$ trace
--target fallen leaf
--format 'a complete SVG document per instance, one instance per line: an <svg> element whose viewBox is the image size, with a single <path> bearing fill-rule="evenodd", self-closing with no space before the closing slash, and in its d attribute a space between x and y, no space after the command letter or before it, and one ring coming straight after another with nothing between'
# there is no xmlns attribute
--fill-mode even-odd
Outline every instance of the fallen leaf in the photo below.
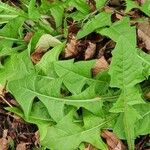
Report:
<svg viewBox="0 0 150 150"><path fill-rule="evenodd" d="M149 52L150 50L150 41L149 43L150 39L150 22L147 20L146 19L143 23L139 23L138 26L138 37L144 42L145 46L145 47Z"/></svg>
<svg viewBox="0 0 150 150"><path fill-rule="evenodd" d="M95 53L96 49L96 44L89 42L89 44L85 52L85 60L87 60L93 57Z"/></svg>
<svg viewBox="0 0 150 150"><path fill-rule="evenodd" d="M54 47L61 43L59 40L49 34L45 34L41 36L37 44L36 43L36 48L35 50L31 55L32 62L35 64L37 64L40 60L44 54L50 47Z"/></svg>
<svg viewBox="0 0 150 150"><path fill-rule="evenodd" d="M41 36L37 44L36 45L36 50L38 48L42 48L43 51L47 51L50 47L54 47L61 43L58 39L49 34L45 34Z"/></svg>
<svg viewBox="0 0 150 150"><path fill-rule="evenodd" d="M25 43L26 42L30 42L31 38L32 38L33 34L32 32L27 32L24 38Z"/></svg>
<svg viewBox="0 0 150 150"><path fill-rule="evenodd" d="M124 17L118 13L116 13L116 18L120 20Z"/></svg>
<svg viewBox="0 0 150 150"><path fill-rule="evenodd" d="M109 150L127 150L127 149L124 144L123 144L121 140L119 140L115 134L107 130L103 130L102 134L101 135L106 141L109 148Z"/></svg>
<svg viewBox="0 0 150 150"><path fill-rule="evenodd" d="M100 59L97 59L96 63L93 68L93 74L94 76L98 74L98 73L103 71L107 69L108 68L108 64L105 58L104 57L103 55Z"/></svg>
<svg viewBox="0 0 150 150"><path fill-rule="evenodd" d="M26 147L27 143L21 143L17 145L16 150L26 150Z"/></svg>
<svg viewBox="0 0 150 150"><path fill-rule="evenodd" d="M9 140L7 140L7 138L8 130L4 130L3 132L3 136L0 140L0 150L8 150L9 144Z"/></svg>
<svg viewBox="0 0 150 150"><path fill-rule="evenodd" d="M3 95L3 91L4 87L0 84L0 95Z"/></svg>
<svg viewBox="0 0 150 150"><path fill-rule="evenodd" d="M111 5L116 6L120 6L121 5L121 1L119 0L111 0L110 3Z"/></svg>
<svg viewBox="0 0 150 150"><path fill-rule="evenodd" d="M34 51L31 55L31 59L34 64L37 64L41 59L45 52L44 53L43 48L40 48L40 47L36 49L35 52Z"/></svg>
<svg viewBox="0 0 150 150"><path fill-rule="evenodd" d="M145 0L137 0L137 2L141 3L139 4L143 4L147 1Z"/></svg>
<svg viewBox="0 0 150 150"><path fill-rule="evenodd" d="M98 150L91 145L92 144L87 144L89 145L84 149L87 150Z"/></svg>
<svg viewBox="0 0 150 150"><path fill-rule="evenodd" d="M65 49L65 55L66 59L68 57L76 56L77 55L77 51L76 47L77 45L77 41L75 37L76 36L72 36L71 40L70 38L69 44L68 42Z"/></svg>
<svg viewBox="0 0 150 150"><path fill-rule="evenodd" d="M142 139L135 145L135 150L146 150L150 150L150 149L149 149L147 148L149 147L145 148L146 143L149 143L150 142L150 138L149 135L147 135L140 138Z"/></svg>
<svg viewBox="0 0 150 150"><path fill-rule="evenodd" d="M150 99L150 90L147 94L146 92L146 97L149 101Z"/></svg>
<svg viewBox="0 0 150 150"><path fill-rule="evenodd" d="M40 143L40 134L38 130L36 133L35 131L35 139L36 139L34 144L37 145L41 144Z"/></svg>
<svg viewBox="0 0 150 150"><path fill-rule="evenodd" d="M8 150L9 144L7 139L3 138L1 138L0 141L0 150Z"/></svg>

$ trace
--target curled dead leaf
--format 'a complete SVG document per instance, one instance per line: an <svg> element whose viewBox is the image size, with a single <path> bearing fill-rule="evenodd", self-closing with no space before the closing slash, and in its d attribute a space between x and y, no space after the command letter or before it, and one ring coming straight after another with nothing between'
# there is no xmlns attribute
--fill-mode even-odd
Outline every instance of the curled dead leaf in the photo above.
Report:
<svg viewBox="0 0 150 150"><path fill-rule="evenodd" d="M89 42L89 44L85 52L85 60L87 60L93 57L95 53L96 49L96 44Z"/></svg>
<svg viewBox="0 0 150 150"><path fill-rule="evenodd" d="M87 144L89 145L84 149L87 150L98 150L91 145L92 144Z"/></svg>
<svg viewBox="0 0 150 150"><path fill-rule="evenodd" d="M32 32L27 32L24 38L25 43L26 42L30 42L31 38L32 38L33 34Z"/></svg>
<svg viewBox="0 0 150 150"><path fill-rule="evenodd" d="M149 20L145 20L144 22L138 24L138 37L144 42L146 50L147 49L150 53L150 41L149 43L150 39L150 24Z"/></svg>
<svg viewBox="0 0 150 150"><path fill-rule="evenodd" d="M146 97L149 101L150 99L150 90L147 94L146 92Z"/></svg>
<svg viewBox="0 0 150 150"><path fill-rule="evenodd" d="M0 95L3 95L3 91L4 87L0 84Z"/></svg>
<svg viewBox="0 0 150 150"><path fill-rule="evenodd" d="M3 138L1 138L0 141L0 150L8 150L9 144L7 139Z"/></svg>
<svg viewBox="0 0 150 150"><path fill-rule="evenodd" d="M76 56L77 55L77 51L76 47L77 45L77 41L75 37L76 36L72 36L71 40L70 38L69 44L68 42L65 49L65 55L66 59L68 57Z"/></svg>
<svg viewBox="0 0 150 150"><path fill-rule="evenodd" d="M114 9L112 7L106 6L104 8L105 12L110 13L114 13Z"/></svg>
<svg viewBox="0 0 150 150"><path fill-rule="evenodd" d="M61 44L61 42L56 38L49 34L45 34L41 36L37 44L36 45L36 49L41 48L42 48L42 52L43 50L44 52L48 50L50 47L54 47L58 45L59 44Z"/></svg>
<svg viewBox="0 0 150 150"><path fill-rule="evenodd" d="M38 130L36 133L35 131L35 139L36 139L34 144L37 145L41 144L40 143L40 134Z"/></svg>
<svg viewBox="0 0 150 150"><path fill-rule="evenodd" d="M100 59L97 59L96 64L94 66L92 72L93 70L93 75L95 76L99 73L107 69L108 67L108 63L104 57L103 55Z"/></svg>
<svg viewBox="0 0 150 150"><path fill-rule="evenodd" d="M124 17L118 13L116 13L116 18L120 20Z"/></svg>
<svg viewBox="0 0 150 150"><path fill-rule="evenodd" d="M44 53L43 48L40 48L40 47L36 49L31 55L31 59L34 64L37 64L41 59L45 52Z"/></svg>
<svg viewBox="0 0 150 150"><path fill-rule="evenodd" d="M27 143L21 143L17 145L16 150L26 150L26 147Z"/></svg>
<svg viewBox="0 0 150 150"><path fill-rule="evenodd" d="M110 3L111 5L116 6L120 6L121 5L121 1L119 0L111 0Z"/></svg>
<svg viewBox="0 0 150 150"><path fill-rule="evenodd" d="M33 63L36 64L38 63L44 54L50 47L54 47L61 43L58 39L54 37L49 34L46 34L42 35L36 45L35 51L31 54L31 58Z"/></svg>
<svg viewBox="0 0 150 150"><path fill-rule="evenodd" d="M106 140L109 150L127 150L127 149L124 144L123 144L121 140L120 141L118 137L117 139L117 136L113 133L107 130L103 130L101 136Z"/></svg>
<svg viewBox="0 0 150 150"><path fill-rule="evenodd" d="M0 140L0 150L8 150L9 144L9 140L7 138L8 130L4 130L3 132L3 136Z"/></svg>
<svg viewBox="0 0 150 150"><path fill-rule="evenodd" d="M137 2L141 3L139 4L143 4L147 1L145 0L137 0Z"/></svg>

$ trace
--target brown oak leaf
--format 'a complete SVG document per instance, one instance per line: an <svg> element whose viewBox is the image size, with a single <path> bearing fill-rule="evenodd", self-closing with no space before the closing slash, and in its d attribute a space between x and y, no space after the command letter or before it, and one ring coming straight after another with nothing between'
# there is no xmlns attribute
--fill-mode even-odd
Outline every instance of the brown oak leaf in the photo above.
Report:
<svg viewBox="0 0 150 150"><path fill-rule="evenodd" d="M108 63L104 57L103 55L100 59L97 59L96 63L93 68L93 74L94 76L98 74L98 73L103 71L107 69L108 67Z"/></svg>
<svg viewBox="0 0 150 150"><path fill-rule="evenodd" d="M144 22L138 24L138 36L144 43L146 49L150 52L150 24L149 20L145 20Z"/></svg>
<svg viewBox="0 0 150 150"><path fill-rule="evenodd" d="M119 140L119 138L113 133L107 130L103 130L101 136L106 140L109 150L127 150L127 149L124 144L123 144L121 140Z"/></svg>
<svg viewBox="0 0 150 150"><path fill-rule="evenodd" d="M94 55L96 50L96 44L89 42L89 44L85 52L85 60L91 59Z"/></svg>

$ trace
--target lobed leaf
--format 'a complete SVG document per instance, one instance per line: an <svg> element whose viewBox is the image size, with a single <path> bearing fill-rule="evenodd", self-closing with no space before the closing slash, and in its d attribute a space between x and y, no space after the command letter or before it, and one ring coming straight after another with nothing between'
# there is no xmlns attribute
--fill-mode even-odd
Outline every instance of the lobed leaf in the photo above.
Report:
<svg viewBox="0 0 150 150"><path fill-rule="evenodd" d="M20 54L16 53L17 54L11 54L13 55L9 57L11 58L6 59L6 64L5 62L2 68L0 68L0 80L1 78L0 82L1 84L5 84L7 80L8 81L15 80L21 78L25 77L25 76L30 74L31 73L35 71L32 63L28 55L27 51L23 51L25 52L21 52Z"/></svg>
<svg viewBox="0 0 150 150"><path fill-rule="evenodd" d="M111 76L111 86L113 87L117 87L123 89L129 87L131 87L144 80L145 79L143 75L143 69L144 69L142 64L137 57L137 50L134 46L134 42L133 45L132 45L130 41L126 39L122 36L123 37L120 37L114 50L113 53L112 64L111 62L109 73Z"/></svg>
<svg viewBox="0 0 150 150"><path fill-rule="evenodd" d="M94 17L86 23L84 25L80 31L79 29L79 32L77 34L77 39L80 39L89 34L92 32L94 32L96 29L111 25L111 14L103 12L100 13Z"/></svg>
<svg viewBox="0 0 150 150"><path fill-rule="evenodd" d="M86 126L88 125L82 126L81 125L81 124L73 122L73 116L72 118L74 111L70 111L57 125L50 127L48 127L46 136L45 137L42 141L42 143L45 147L50 148L61 150L65 149L66 150L77 149L82 142L87 142L91 144L100 149L106 150L107 148L100 137L99 138L99 134L100 128L108 122L108 120L105 121L100 118L101 117L93 118L91 116L91 122L92 120L93 124L92 126ZM87 114L84 119L85 122L88 121L89 117L89 115ZM62 146L63 144L63 148Z"/></svg>

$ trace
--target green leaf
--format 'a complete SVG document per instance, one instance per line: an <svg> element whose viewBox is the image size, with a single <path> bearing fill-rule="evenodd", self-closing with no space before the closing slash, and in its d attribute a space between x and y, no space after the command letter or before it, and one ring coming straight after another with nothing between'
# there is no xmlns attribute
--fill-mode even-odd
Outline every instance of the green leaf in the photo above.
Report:
<svg viewBox="0 0 150 150"><path fill-rule="evenodd" d="M12 92L21 106L24 112L26 118L28 119L31 111L33 101L36 96L40 98L38 99L42 99L42 102L45 104L48 100L49 104L49 105L45 106L48 108L50 105L53 109L48 109L49 113L51 113L50 115L57 120L56 118L59 117L62 117L63 113L59 114L59 116L56 115L58 114L55 114L55 110L53 110L57 105L57 98L60 94L61 79L52 80L54 79L38 76L36 76L36 73L25 78L11 82L8 85L9 90ZM51 87L52 88L47 88L47 87ZM26 100L24 99L28 99L28 101ZM55 101L56 99L56 103L54 103ZM59 106L59 102L58 100L58 104ZM63 107L62 103L61 106ZM61 110L58 111L61 112ZM18 85L18 89L17 87ZM49 97L50 96L52 97ZM52 116L53 115L55 116Z"/></svg>
<svg viewBox="0 0 150 150"><path fill-rule="evenodd" d="M25 118L23 113L19 108L15 107L10 107L4 108L7 110L16 114L24 119L28 122L36 124L35 123L38 125L41 124L48 124L46 123L51 124L49 123L53 121L52 118L51 119L47 110L43 104L43 102L42 104L39 100L39 102L35 102L34 105L34 106L31 111L31 115L30 115L28 120L25 119L27 118Z"/></svg>
<svg viewBox="0 0 150 150"><path fill-rule="evenodd" d="M27 51L24 51L24 52L12 54L11 57L7 58L4 63L3 68L0 69L0 80L1 78L0 82L1 84L5 84L7 80L8 81L9 81L21 78L33 72L34 72L34 68L32 63L28 55Z"/></svg>
<svg viewBox="0 0 150 150"><path fill-rule="evenodd" d="M59 44L59 45L55 47L49 51L44 55L40 61L36 66L37 71L42 72L42 74L43 74L53 77L57 76L57 75L54 70L54 65L53 65L55 61L58 61L59 56L64 47L64 44Z"/></svg>
<svg viewBox="0 0 150 150"><path fill-rule="evenodd" d="M148 78L150 75L150 55L145 53L146 52L144 52L140 50L138 56L137 54L138 59L142 62L144 68L143 75Z"/></svg>
<svg viewBox="0 0 150 150"><path fill-rule="evenodd" d="M90 143L96 147L100 149L106 150L107 148L101 139L100 136L99 131L100 133L100 129L108 120L105 121L100 118L92 118L91 116L91 122L93 122L92 126L86 125L84 126L78 123L75 123L73 119L74 111L70 111L61 121L59 121L57 125L50 127L48 127L46 136L45 137L41 142L45 147L60 150L66 150L77 149L82 142L85 142ZM84 119L85 124L89 124L85 122L88 122L89 118L89 115L87 114ZM95 122L93 121L94 119L95 121Z"/></svg>
<svg viewBox="0 0 150 150"><path fill-rule="evenodd" d="M36 47L36 45L40 38L44 33L44 31L43 30L39 30L35 33L34 34L32 37L31 42L30 40L31 44L31 49L30 53L34 51Z"/></svg>
<svg viewBox="0 0 150 150"><path fill-rule="evenodd" d="M135 28L134 27L130 27L130 25L129 21L130 21L128 17L126 17L122 19L121 20L114 23L108 28L104 28L96 31L98 32L96 33L99 33L103 35L107 36L116 42L117 42L120 37L121 36L128 40L132 45L136 45L136 44Z"/></svg>
<svg viewBox="0 0 150 150"><path fill-rule="evenodd" d="M102 105L102 98L96 98L96 96L91 99L76 99L62 98L60 91L62 84L62 79L60 78L56 79L44 76L37 75L33 74L33 75L28 76L25 78L9 82L8 87L9 91L13 94L18 102L21 106L24 112L26 118L28 118L30 114L33 102L35 97L38 97L40 100L45 106L47 108L50 115L55 121L59 121L64 115L64 111L63 113L65 103L66 104L68 105L72 105L78 107L84 107L90 111L94 112L97 111L97 113L100 109ZM95 105L96 110L92 110L94 106ZM57 111L55 110L58 109Z"/></svg>
<svg viewBox="0 0 150 150"><path fill-rule="evenodd" d="M133 36L135 38L136 37L135 32L135 30L129 30L127 34L121 36L117 39L117 43L115 49L113 50L113 54L112 61L110 66L109 73L111 76L111 81L110 85L117 88L121 89L121 94L117 101L111 109L110 111L117 113L121 112L120 113L120 116L117 121L116 126L115 124L114 130L118 135L120 138L125 137L125 139L127 139L129 150L134 150L134 141L136 134L134 131L135 129L135 122L140 119L142 118L139 114L137 110L134 109L132 105L139 104L144 102L141 97L141 93L139 91L137 84L144 80L145 78L144 73L143 75L144 69L143 63L138 57L138 51L137 51L135 39L134 38L131 42L131 38L126 38L130 36L129 35ZM120 125L121 121L122 122L124 123ZM122 132L124 129L124 133Z"/></svg>
<svg viewBox="0 0 150 150"><path fill-rule="evenodd" d="M138 137L140 135L145 135L150 134L150 125L149 127L150 121L150 104L148 103L146 104L141 104L143 105L139 104L141 105L135 105L135 108L139 113L142 117L142 119L138 120L137 124L136 122L136 127L135 129L136 133L136 137Z"/></svg>
<svg viewBox="0 0 150 150"><path fill-rule="evenodd" d="M79 11L76 11L72 13L67 15L67 17L69 17L73 19L75 21L80 21L85 18L85 14L83 14L83 13Z"/></svg>
<svg viewBox="0 0 150 150"><path fill-rule="evenodd" d="M19 30L22 26L24 22L24 18L20 17L16 17L18 18L15 18L8 22L0 31L0 36L11 38L17 38L18 36L18 32Z"/></svg>
<svg viewBox="0 0 150 150"><path fill-rule="evenodd" d="M0 30L0 53L4 48L7 52L7 48L8 50L9 51L13 44L16 40L19 41L19 31L21 28L24 22L24 18L20 17L16 17L18 18L15 18L10 21L1 29Z"/></svg>
<svg viewBox="0 0 150 150"><path fill-rule="evenodd" d="M58 76L63 78L63 82L66 87L67 87L70 92L74 94L78 94L81 93L82 89L85 84L91 83L91 69L95 62L96 61L82 61L75 63L74 64L74 60L70 60L66 61L59 61L54 63L54 67L56 72Z"/></svg>
<svg viewBox="0 0 150 150"><path fill-rule="evenodd" d="M125 0L126 4L126 10L125 11L126 13L130 11L131 9L136 8L140 8L140 7L135 1L131 0Z"/></svg>
<svg viewBox="0 0 150 150"><path fill-rule="evenodd" d="M0 3L0 10L3 10L7 12L12 12L10 13L15 14L19 16L26 17L27 17L27 14L23 11L21 9L17 9L8 5L8 4L1 2Z"/></svg>
<svg viewBox="0 0 150 150"><path fill-rule="evenodd" d="M28 17L33 20L38 21L39 17L40 19L40 14L35 6L36 4L36 0L31 0L28 7Z"/></svg>
<svg viewBox="0 0 150 150"><path fill-rule="evenodd" d="M114 132L122 139L127 139L128 145L129 150L134 150L134 145L135 133L136 135L135 131L136 123L139 119L143 118L141 116L132 106L126 105L125 108L125 112L120 114L114 127Z"/></svg>
<svg viewBox="0 0 150 150"><path fill-rule="evenodd" d="M88 4L87 4L85 0L75 0L77 1L70 0L68 4L70 5L68 6L74 7L81 12L86 15L89 13L90 13L90 9Z"/></svg>
<svg viewBox="0 0 150 150"><path fill-rule="evenodd" d="M56 5L50 9L51 13L55 20L56 28L61 27L62 24L62 20L64 15L64 7L63 9L62 5Z"/></svg>
<svg viewBox="0 0 150 150"><path fill-rule="evenodd" d="M140 8L140 10L144 12L146 15L150 16L150 0L145 0L145 2Z"/></svg>
<svg viewBox="0 0 150 150"><path fill-rule="evenodd" d="M96 8L99 9L101 9L105 4L107 0L95 0L96 4Z"/></svg>
<svg viewBox="0 0 150 150"><path fill-rule="evenodd" d="M131 41L130 41L123 37L125 36L121 36L119 39L115 48L113 51L113 55L112 62L110 66L109 74L111 75L111 86L123 89L124 88L131 87L144 80L145 79L143 75L143 66L142 64L137 57L137 49L133 46L135 45L134 42L132 46Z"/></svg>
<svg viewBox="0 0 150 150"><path fill-rule="evenodd" d="M128 12L132 9L134 8L138 8L139 9L143 12L148 16L150 16L150 0L145 0L144 4L141 5L143 6L139 6L138 3L132 0L125 0L126 4L126 8L125 12L127 13Z"/></svg>
<svg viewBox="0 0 150 150"><path fill-rule="evenodd" d="M66 98L66 99L70 99L79 101L80 103L75 102L77 101L73 102L73 100L70 104L76 106L78 108L82 107L88 110L94 114L98 115L102 114L101 113L100 109L101 111L103 104L103 98L97 97L100 96L96 93L97 83L94 83L89 86L89 87L79 94L75 94L71 96L67 97ZM69 100L68 103L69 104ZM92 102L93 100L93 104ZM107 97L106 98L107 100Z"/></svg>
<svg viewBox="0 0 150 150"><path fill-rule="evenodd" d="M130 105L130 106L138 104L140 104L144 103L144 102L141 96L141 93L138 87L127 87L129 88L124 88L121 92L121 93L117 101L110 110L112 112L124 112L125 110L125 105Z"/></svg>
<svg viewBox="0 0 150 150"><path fill-rule="evenodd" d="M111 25L111 14L103 12L100 13L94 17L86 23L84 25L81 30L80 29L77 35L77 39L80 39L89 34L92 32L94 32L96 29Z"/></svg>

